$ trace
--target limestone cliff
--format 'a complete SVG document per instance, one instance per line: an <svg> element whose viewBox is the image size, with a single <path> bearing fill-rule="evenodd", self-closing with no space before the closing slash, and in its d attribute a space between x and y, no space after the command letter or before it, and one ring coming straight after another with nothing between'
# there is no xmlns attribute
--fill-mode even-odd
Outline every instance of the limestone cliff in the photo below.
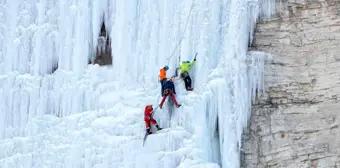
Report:
<svg viewBox="0 0 340 168"><path fill-rule="evenodd" d="M340 115L340 14L340 0L282 0L276 2L276 18L259 21L254 36L253 49L267 52L272 54L272 60L267 63L265 69L265 94L259 98L253 107L250 123L244 140L242 161L244 167L270 168L275 167L303 168L312 167L324 168L333 167L340 167L340 131L339 127Z"/></svg>

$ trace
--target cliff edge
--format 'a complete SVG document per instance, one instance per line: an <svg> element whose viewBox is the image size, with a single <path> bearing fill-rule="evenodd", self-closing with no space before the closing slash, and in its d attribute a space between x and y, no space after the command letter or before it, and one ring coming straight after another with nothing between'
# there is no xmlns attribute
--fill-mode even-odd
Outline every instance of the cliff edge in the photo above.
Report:
<svg viewBox="0 0 340 168"><path fill-rule="evenodd" d="M255 168L317 168L340 167L340 131L339 127L340 113L340 0L282 0L276 2L276 14L274 18L260 20L254 33L253 50L265 51L272 54L272 59L265 65L265 84L266 92L253 105L252 114L248 129L244 138L242 159L243 167Z"/></svg>

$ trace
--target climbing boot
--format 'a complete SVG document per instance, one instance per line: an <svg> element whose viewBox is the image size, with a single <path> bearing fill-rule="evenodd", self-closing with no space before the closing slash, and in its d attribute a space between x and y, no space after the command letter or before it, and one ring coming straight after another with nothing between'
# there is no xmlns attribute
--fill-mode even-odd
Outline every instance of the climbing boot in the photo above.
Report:
<svg viewBox="0 0 340 168"><path fill-rule="evenodd" d="M157 131L159 131L163 129L161 128L157 125L156 124Z"/></svg>
<svg viewBox="0 0 340 168"><path fill-rule="evenodd" d="M147 134L149 135L153 133L149 130L151 129L147 129Z"/></svg>

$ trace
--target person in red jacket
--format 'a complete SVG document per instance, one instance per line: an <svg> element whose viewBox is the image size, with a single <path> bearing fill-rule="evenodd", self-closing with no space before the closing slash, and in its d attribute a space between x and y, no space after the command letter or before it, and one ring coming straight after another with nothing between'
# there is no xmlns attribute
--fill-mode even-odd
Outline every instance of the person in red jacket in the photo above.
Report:
<svg viewBox="0 0 340 168"><path fill-rule="evenodd" d="M156 126L157 130L158 131L163 129L159 127L156 121L157 120L154 120L152 116L153 110L153 109L152 105L147 105L145 108L144 115L144 119L146 126L146 130L148 134L152 134L152 132L150 130L150 122L154 125Z"/></svg>

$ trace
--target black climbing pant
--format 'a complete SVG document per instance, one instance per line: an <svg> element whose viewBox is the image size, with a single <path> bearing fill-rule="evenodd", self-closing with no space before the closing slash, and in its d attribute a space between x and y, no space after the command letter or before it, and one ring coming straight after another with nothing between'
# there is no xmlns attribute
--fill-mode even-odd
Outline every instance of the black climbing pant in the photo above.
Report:
<svg viewBox="0 0 340 168"><path fill-rule="evenodd" d="M191 89L191 84L192 82L188 72L185 72L181 73L181 77L184 81L186 90L187 89Z"/></svg>

